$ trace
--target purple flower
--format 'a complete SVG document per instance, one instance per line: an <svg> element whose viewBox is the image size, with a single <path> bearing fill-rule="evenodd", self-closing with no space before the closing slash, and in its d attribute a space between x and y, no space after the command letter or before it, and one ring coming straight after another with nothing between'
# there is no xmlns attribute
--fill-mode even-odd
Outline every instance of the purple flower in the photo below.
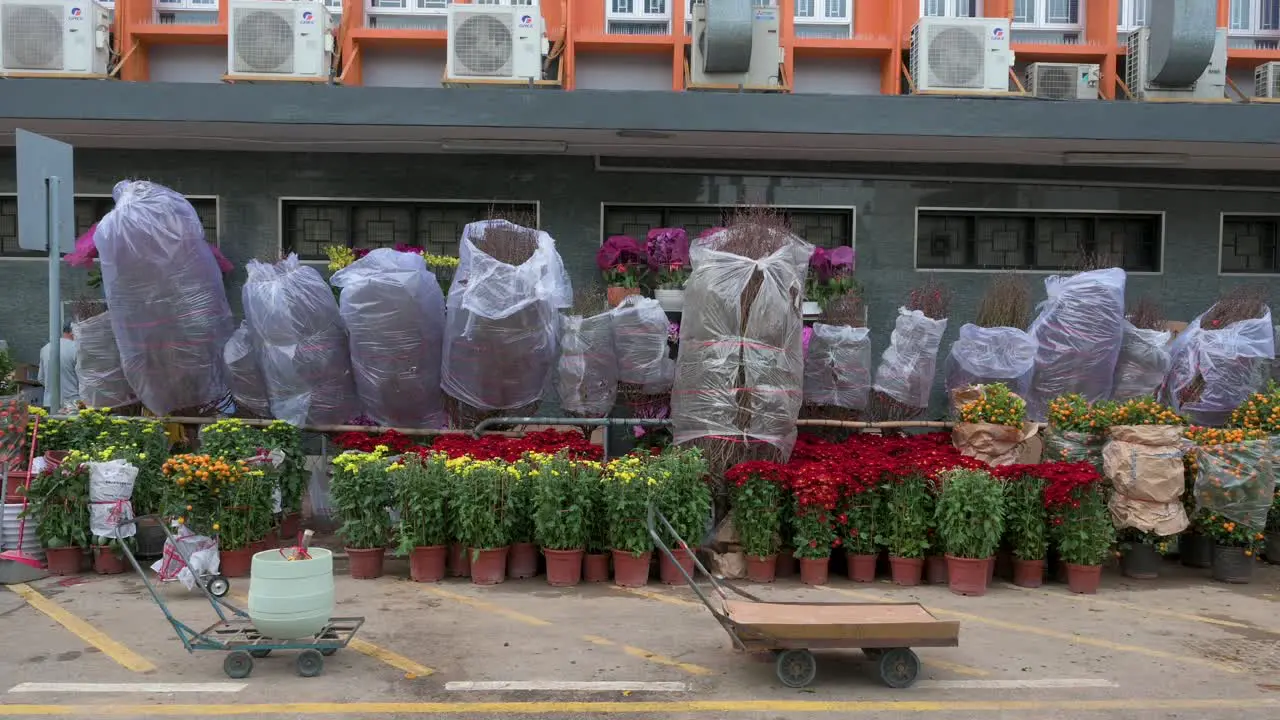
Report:
<svg viewBox="0 0 1280 720"><path fill-rule="evenodd" d="M820 282L825 282L830 279L834 272L834 267L830 257L825 249L819 247L814 249L809 262L810 268L817 277Z"/></svg>
<svg viewBox="0 0 1280 720"><path fill-rule="evenodd" d="M837 273L852 272L855 268L855 253L852 247L848 246L843 246L832 249L826 256Z"/></svg>
<svg viewBox="0 0 1280 720"><path fill-rule="evenodd" d="M601 270L608 270L619 265L627 265L640 262L643 257L643 253L636 240L628 236L622 235L609 237L602 245L597 253L596 261L598 266Z"/></svg>
<svg viewBox="0 0 1280 720"><path fill-rule="evenodd" d="M689 242L687 232L681 228L657 228L648 233L645 248L651 268L660 271L686 267L689 262Z"/></svg>
<svg viewBox="0 0 1280 720"><path fill-rule="evenodd" d="M646 435L646 429L642 426L636 425L638 426L633 426L633 434L636 439L639 439Z"/></svg>
<svg viewBox="0 0 1280 720"><path fill-rule="evenodd" d="M417 254L421 255L425 253L425 249L423 247L404 244L395 244L394 249L399 252L404 252Z"/></svg>
<svg viewBox="0 0 1280 720"><path fill-rule="evenodd" d="M808 350L813 333L813 330L811 326L807 326L803 328L802 339L802 356L807 357Z"/></svg>

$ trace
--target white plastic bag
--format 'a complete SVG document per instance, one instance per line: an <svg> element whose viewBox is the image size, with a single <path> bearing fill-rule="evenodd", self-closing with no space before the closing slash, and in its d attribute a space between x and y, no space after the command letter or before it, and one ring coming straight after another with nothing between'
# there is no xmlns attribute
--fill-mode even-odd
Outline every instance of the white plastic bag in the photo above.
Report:
<svg viewBox="0 0 1280 720"><path fill-rule="evenodd" d="M663 394L671 389L675 373L675 360L671 359L668 341L670 323L660 303L656 300L633 294L611 311L618 366L618 382L641 386L644 394Z"/></svg>
<svg viewBox="0 0 1280 720"><path fill-rule="evenodd" d="M588 318L575 315L561 317L560 352L556 372L556 387L561 407L566 411L584 417L606 417L612 409L617 396L618 374L618 360L615 348L612 317L607 311Z"/></svg>
<svg viewBox="0 0 1280 720"><path fill-rule="evenodd" d="M110 310L72 325L72 329L76 342L76 372L80 397L87 407L98 408L115 408L133 403L136 399L123 370L116 338L112 327Z"/></svg>
<svg viewBox="0 0 1280 720"><path fill-rule="evenodd" d="M138 469L123 459L104 462L89 462L89 490L90 530L95 536L113 538L126 538L136 535L136 526L132 523L120 526L134 517L130 500Z"/></svg>
<svg viewBox="0 0 1280 720"><path fill-rule="evenodd" d="M854 410L867 410L872 379L871 362L871 345L868 328L814 323L804 366L804 402L811 405L839 407Z"/></svg>
<svg viewBox="0 0 1280 720"><path fill-rule="evenodd" d="M965 323L959 330L959 337L952 345L944 366L945 386L948 395L955 389L976 385L1001 383L1020 396L1025 396L1030 387L1035 366L1036 343L1027 332L1011 327L987 328Z"/></svg>
<svg viewBox="0 0 1280 720"><path fill-rule="evenodd" d="M1169 344L1172 338L1172 332L1138 328L1125 320L1120 353L1117 359L1112 392L1112 398L1119 401L1154 395L1164 380L1171 366L1171 360Z"/></svg>
<svg viewBox="0 0 1280 720"><path fill-rule="evenodd" d="M444 296L434 275L428 270L421 255L380 247L335 273L329 281L341 289L340 313L348 334L354 380L364 414L385 427L436 428L446 425L443 394L440 389L441 348L445 315Z"/></svg>
<svg viewBox="0 0 1280 720"><path fill-rule="evenodd" d="M1264 317L1236 322L1219 329L1205 329L1200 324L1206 313L1196 318L1174 341L1170 350L1172 365L1163 389L1165 401L1178 412L1188 416L1197 424L1209 426L1224 425L1237 406L1264 385L1269 363L1275 356L1275 342L1270 310L1266 309Z"/></svg>
<svg viewBox="0 0 1280 720"><path fill-rule="evenodd" d="M1030 391L1026 397L1028 418L1037 422L1045 421L1049 401L1064 394L1079 393L1091 402L1108 399L1111 394L1114 373L1123 335L1126 273L1121 269L1111 268L1084 272L1071 276L1050 276L1045 282L1048 299L1038 307L1040 312L1030 329L1030 334L1037 344L1036 366Z"/></svg>
<svg viewBox="0 0 1280 720"><path fill-rule="evenodd" d="M259 360L259 354L249 330L247 321L243 321L224 347L223 360L227 369L227 374L236 406L247 411L260 418L270 417L269 394Z"/></svg>
<svg viewBox="0 0 1280 720"><path fill-rule="evenodd" d="M948 322L946 318L937 320L925 316L923 312L900 307L888 348L884 352L875 376L874 389L888 396L900 404L913 408L928 408L934 382L938 352Z"/></svg>
<svg viewBox="0 0 1280 720"><path fill-rule="evenodd" d="M209 537L196 535L186 525L178 525L176 532L172 538L166 540L161 557L151 567L161 581L179 580L189 591L195 589L195 573L206 576L217 575L220 561L217 541Z"/></svg>

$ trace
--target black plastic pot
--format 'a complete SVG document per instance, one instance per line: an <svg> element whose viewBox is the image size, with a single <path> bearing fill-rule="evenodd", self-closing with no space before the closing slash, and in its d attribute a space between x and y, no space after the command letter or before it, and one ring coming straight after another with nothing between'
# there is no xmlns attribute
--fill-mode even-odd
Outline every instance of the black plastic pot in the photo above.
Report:
<svg viewBox="0 0 1280 720"><path fill-rule="evenodd" d="M1276 532L1266 532L1265 539L1264 551L1267 561L1272 564L1280 565L1280 531Z"/></svg>
<svg viewBox="0 0 1280 720"><path fill-rule="evenodd" d="M1212 540L1208 537L1193 533L1183 535L1179 539L1179 553L1181 561L1184 566L1195 568L1211 568L1212 562L1214 545Z"/></svg>
<svg viewBox="0 0 1280 720"><path fill-rule="evenodd" d="M1141 543L1129 543L1122 550L1120 561L1122 574L1127 577L1137 579L1154 579L1158 577L1161 563L1161 557L1154 546Z"/></svg>
<svg viewBox="0 0 1280 720"><path fill-rule="evenodd" d="M155 520L149 518L137 523L137 531L136 538L137 548L136 553L137 557L147 559L162 557L166 536L164 530Z"/></svg>
<svg viewBox="0 0 1280 720"><path fill-rule="evenodd" d="M1238 547L1215 546L1213 550L1212 565L1212 575L1213 579L1220 582L1236 584L1245 584L1251 582L1254 566L1254 558L1250 555L1245 555L1245 549Z"/></svg>

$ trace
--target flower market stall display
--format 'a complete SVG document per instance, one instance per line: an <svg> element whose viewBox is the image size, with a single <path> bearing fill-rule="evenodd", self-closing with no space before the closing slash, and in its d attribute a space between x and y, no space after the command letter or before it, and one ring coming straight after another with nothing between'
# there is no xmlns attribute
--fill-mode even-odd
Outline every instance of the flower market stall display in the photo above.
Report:
<svg viewBox="0 0 1280 720"><path fill-rule="evenodd" d="M930 280L910 293L907 304L899 308L889 346L883 354L875 376L872 399L875 417L881 420L906 420L916 418L928 409L935 376L937 356L946 327L950 295L946 288Z"/></svg>
<svg viewBox="0 0 1280 720"><path fill-rule="evenodd" d="M454 425L469 428L485 418L500 415L533 415L556 364L559 311L572 305L572 287L552 238L547 233L499 219L467 224L460 242L460 264L448 297L441 386L451 401Z"/></svg>
<svg viewBox="0 0 1280 720"><path fill-rule="evenodd" d="M997 383L990 385L980 385L961 388L952 392L953 403L959 407L960 422L952 429L955 446L966 456L975 458L993 466L1015 464L1022 444L1035 433L1035 426L1025 422L1026 402L1003 384Z"/></svg>
<svg viewBox="0 0 1280 720"><path fill-rule="evenodd" d="M1248 583L1252 577L1253 557L1265 536L1264 532L1276 492L1275 469L1276 448L1274 439L1268 438L1215 445L1198 445L1195 451L1197 471L1194 488L1197 507L1208 514L1200 527L1215 543L1212 563L1214 580L1233 583Z"/></svg>
<svg viewBox="0 0 1280 720"><path fill-rule="evenodd" d="M1043 457L1046 462L1089 462L1102 472L1102 448L1105 441L1106 421L1083 395L1072 393L1052 399L1048 406L1048 423L1044 438L1044 448Z"/></svg>
<svg viewBox="0 0 1280 720"><path fill-rule="evenodd" d="M1115 532L1107 506L1106 494L1102 479L1089 465L1082 463L1061 463L1050 466L1040 466L1036 472L1046 480L1045 501L1050 514L1050 537L1061 561L1065 564L1069 591L1074 593L1095 594L1100 584L1102 566L1114 542Z"/></svg>
<svg viewBox="0 0 1280 720"><path fill-rule="evenodd" d="M781 544L781 527L780 518L783 508L785 475L773 464L747 462L731 468L726 478L729 485L732 524L745 556L747 579L753 582L771 583L775 579L777 555Z"/></svg>
<svg viewBox="0 0 1280 720"><path fill-rule="evenodd" d="M221 271L193 206L180 194L150 181L122 181L113 188L114 208L100 220L93 239L101 260L104 288L124 375L143 405L160 417L180 410L198 412L226 400L229 390L221 361L222 349L235 328L225 293Z"/></svg>
<svg viewBox="0 0 1280 720"><path fill-rule="evenodd" d="M1175 338L1170 349L1172 365L1163 387L1163 399L1176 410L1198 424L1212 426L1224 424L1233 410L1251 394L1261 388L1265 380L1265 369L1275 353L1274 331L1269 308L1265 305L1265 289L1260 287L1241 287L1227 293L1207 312L1198 317Z"/></svg>
<svg viewBox="0 0 1280 720"><path fill-rule="evenodd" d="M647 474L656 479L657 487L656 505L681 538L687 538L696 543L706 536L711 527L712 511L712 498L707 476L707 465L698 449L670 448L648 462ZM678 585L685 581L685 575L692 576L694 571L693 547L673 547L672 554L684 572L672 564L666 553L661 554L659 560L660 579L666 585Z"/></svg>
<svg viewBox="0 0 1280 720"><path fill-rule="evenodd" d="M610 305L616 308L626 297L643 294L639 284L644 261L644 252L636 240L627 235L610 236L601 246L596 255L596 262L603 275L607 288L607 297Z"/></svg>
<svg viewBox="0 0 1280 720"><path fill-rule="evenodd" d="M598 462L573 460L564 454L552 456L540 456L535 460L537 473L530 478L535 535L546 559L547 583L553 586L564 587L578 585L582 576L584 553L589 541L593 495L599 492L602 468Z"/></svg>
<svg viewBox="0 0 1280 720"><path fill-rule="evenodd" d="M645 254L649 269L655 279L654 297L661 305L665 312L682 312L684 304L684 285L689 275L690 267L690 247L687 232L681 228L656 228L648 232L645 248Z"/></svg>
<svg viewBox="0 0 1280 720"><path fill-rule="evenodd" d="M1133 399L1119 404L1107 412L1111 423L1103 453L1103 470L1114 491L1109 500L1110 513L1117 530L1133 530L1161 537L1173 536L1185 530L1189 523L1181 499L1185 487L1184 454L1184 419L1151 397Z"/></svg>
<svg viewBox="0 0 1280 720"><path fill-rule="evenodd" d="M807 305L816 304L816 312L824 314L829 303L848 294L859 292L860 288L854 277L856 265L856 255L854 249L848 245L830 249L815 247L809 259L809 272L806 279L804 299ZM805 315L812 314L807 309Z"/></svg>
<svg viewBox="0 0 1280 720"><path fill-rule="evenodd" d="M336 302L328 285L313 267L302 265L295 253L274 265L252 260L247 264L247 277L242 293L244 310L253 340L260 352L260 363L267 386L272 416L297 426L312 426L344 423L359 413L346 332Z"/></svg>
<svg viewBox="0 0 1280 720"><path fill-rule="evenodd" d="M334 274L329 281L342 290L339 302L340 315L347 330L356 391L364 414L381 426L409 428L440 428L447 424L440 384L440 357L445 316L444 297L433 274L427 270L420 256L380 247Z"/></svg>
<svg viewBox="0 0 1280 720"><path fill-rule="evenodd" d="M1004 533L1005 501L1003 484L986 471L958 469L942 473L939 477L941 491L936 503L935 516L937 532L946 551L947 571L950 589L954 594L979 596L985 594L988 583L988 564L994 562L994 555Z"/></svg>
<svg viewBox="0 0 1280 720"><path fill-rule="evenodd" d="M125 375L115 334L113 329L111 311L105 309L101 313L72 323L72 332L76 340L76 371L80 399L87 407L100 408L117 408L137 401Z"/></svg>
<svg viewBox="0 0 1280 720"><path fill-rule="evenodd" d="M618 368L618 383L636 387L635 391L644 395L657 395L670 392L675 376L676 362L670 356L670 349L667 342L669 325L666 315L658 301L640 296L631 296L624 299L611 313Z"/></svg>
<svg viewBox="0 0 1280 720"><path fill-rule="evenodd" d="M1035 364L1036 343L1026 331L1030 323L1031 304L1029 287L1021 277L1010 274L1001 274L992 279L979 304L975 323L962 325L944 364L944 387L949 394L960 388L972 385L1000 383L1007 385L1016 394L1025 397L1029 391Z"/></svg>
<svg viewBox="0 0 1280 720"><path fill-rule="evenodd" d="M739 214L726 229L698 240L691 250L693 271L686 285L686 307L680 329L681 346L671 409L674 443L695 444L702 448L713 478L721 478L728 467L752 459L787 460L794 444L803 386L802 321L799 308L812 247L789 231L780 217L754 207ZM717 505L717 517L723 517L728 508Z"/></svg>
<svg viewBox="0 0 1280 720"><path fill-rule="evenodd" d="M387 469L394 464L383 445L370 452L347 451L334 458L330 490L333 505L342 523L338 532L344 541L350 564L350 575L356 579L374 579L382 575L386 548L391 532L390 508L394 505L392 474Z"/></svg>
<svg viewBox="0 0 1280 720"><path fill-rule="evenodd" d="M512 485L521 475L523 467L498 460L474 460L465 457L448 460L447 465L454 473L449 499L456 516L458 539L467 550L472 583L478 585L492 585L502 583L507 575L507 565L511 541L510 492Z"/></svg>
<svg viewBox="0 0 1280 720"><path fill-rule="evenodd" d="M1028 416L1035 421L1047 420L1051 400L1065 394L1078 393L1091 402L1108 399L1111 392L1117 359L1123 337L1126 274L1119 267L1082 272L1072 276L1052 276L1044 281L1048 298L1040 307L1040 312L1029 331L1037 346L1035 370L1028 400Z"/></svg>
<svg viewBox="0 0 1280 720"><path fill-rule="evenodd" d="M72 450L62 462L51 469L35 474L26 490L28 504L21 517L33 523L37 539L44 548L50 573L57 575L70 575L80 572L82 559L90 544L89 494L89 457L81 452Z"/></svg>
<svg viewBox="0 0 1280 720"><path fill-rule="evenodd" d="M1172 364L1169 346L1173 336L1167 329L1168 324L1155 301L1143 297L1137 304L1124 323L1124 332L1113 381L1112 399L1121 401L1139 397L1156 395Z"/></svg>
<svg viewBox="0 0 1280 720"><path fill-rule="evenodd" d="M902 586L920 585L926 552L932 548L928 537L934 525L935 502L931 487L927 479L922 474L912 474L887 481L883 487L884 501L883 507L884 515L882 526L883 536L878 536L878 543L888 549L893 582Z"/></svg>
<svg viewBox="0 0 1280 720"><path fill-rule="evenodd" d="M1035 588L1041 586L1044 578L1048 545L1048 519L1044 501L1045 481L1033 474L1035 469L1020 465L1016 468L1004 468L1011 471L1003 475L1006 480L1004 503L1004 520L1005 540L1013 553L1013 583L1021 587Z"/></svg>
<svg viewBox="0 0 1280 720"><path fill-rule="evenodd" d="M268 471L259 466L250 466L241 460L220 458L202 454L183 454L170 457L162 466L162 473L173 483L169 501L170 509L167 514L196 535L216 538L220 552L218 573L228 578L245 577L250 573L252 556L256 550L265 549L262 542L270 530L273 482L266 476Z"/></svg>
<svg viewBox="0 0 1280 720"><path fill-rule="evenodd" d="M579 290L576 294L572 313L560 316L560 350L555 372L555 385L561 408L571 416L589 418L605 418L612 410L617 397L619 364L614 338L613 318L597 295Z"/></svg>
<svg viewBox="0 0 1280 720"><path fill-rule="evenodd" d="M394 506L399 512L399 521L396 533L398 540L398 554L408 556L410 560L410 577L416 582L438 582L445 576L448 535L447 518L447 496L451 480L446 457L438 454L425 457L408 454L386 468L391 477Z"/></svg>
<svg viewBox="0 0 1280 720"><path fill-rule="evenodd" d="M611 460L605 468L602 484L602 497L613 563L615 584L621 587L640 587L647 584L653 549L653 542L646 525L649 503L657 499L659 478L653 473L651 466L635 454Z"/></svg>
<svg viewBox="0 0 1280 720"><path fill-rule="evenodd" d="M260 351L246 321L242 321L240 325L227 342L223 350L223 359L237 413L259 418L271 417L269 394L265 377L260 364Z"/></svg>

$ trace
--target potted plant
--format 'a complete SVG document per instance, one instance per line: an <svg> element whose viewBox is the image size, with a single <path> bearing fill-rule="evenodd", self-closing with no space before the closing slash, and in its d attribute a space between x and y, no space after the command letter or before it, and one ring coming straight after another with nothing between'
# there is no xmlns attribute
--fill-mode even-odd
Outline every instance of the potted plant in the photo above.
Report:
<svg viewBox="0 0 1280 720"><path fill-rule="evenodd" d="M598 464L572 460L564 454L558 454L539 463L535 469L537 474L526 481L531 487L532 515L535 527L535 535L546 559L547 583L553 586L572 586L580 583L583 566L584 549L587 545L591 505L590 493L599 480Z"/></svg>
<svg viewBox="0 0 1280 720"><path fill-rule="evenodd" d="M373 579L382 576L386 548L391 529L390 509L395 501L388 467L392 464L387 456L388 448L380 444L373 452L366 453L347 451L334 458L330 492L334 509L342 521L338 533L344 540L349 562L349 572L354 579Z"/></svg>
<svg viewBox="0 0 1280 720"><path fill-rule="evenodd" d="M457 512L458 540L467 547L472 583L479 585L493 585L501 583L505 580L511 540L511 528L509 496L511 486L527 468L497 460L474 460L464 457L449 461L456 470L450 499Z"/></svg>
<svg viewBox="0 0 1280 720"><path fill-rule="evenodd" d="M695 548L707 533L711 520L712 509L710 488L706 480L707 465L698 449L669 448L650 462L650 473L658 478L656 503L684 543L694 542ZM671 549L675 564L664 552L659 559L659 578L666 585L679 585L685 582L684 575L694 576L694 549L682 544Z"/></svg>
<svg viewBox="0 0 1280 720"><path fill-rule="evenodd" d="M893 582L903 586L920 585L926 551L930 549L928 534L933 521L934 511L934 500L927 479L918 474L912 474L889 482L884 485L883 515L880 531L884 533L876 539L879 544L888 548Z"/></svg>
<svg viewBox="0 0 1280 720"><path fill-rule="evenodd" d="M820 315L827 302L857 290L859 286L853 275L855 267L855 253L852 247L843 246L832 249L815 248L810 257L809 272L806 281L804 304L801 313L806 316Z"/></svg>
<svg viewBox="0 0 1280 720"><path fill-rule="evenodd" d="M628 296L641 294L639 283L639 271L644 258L642 249L634 239L627 236L611 236L603 243L596 256L597 265L605 279L608 299L611 306L616 307Z"/></svg>
<svg viewBox="0 0 1280 720"><path fill-rule="evenodd" d="M399 510L398 541L397 554L410 556L410 577L417 582L437 582L444 578L447 550L448 533L447 520L447 493L450 479L445 456L432 455L425 458L416 454L408 454L386 468L392 479L394 503Z"/></svg>
<svg viewBox="0 0 1280 720"><path fill-rule="evenodd" d="M507 560L507 575L513 579L524 579L536 576L538 569L538 550L535 544L534 497L534 481L541 475L537 466L523 460L515 463L516 473L511 474L507 490L507 507L505 513L507 520L510 548Z"/></svg>
<svg viewBox="0 0 1280 720"><path fill-rule="evenodd" d="M1231 583L1248 583L1251 579L1255 554L1265 537L1265 529L1276 490L1272 466L1275 453L1271 439L1231 441L1249 431L1237 429L1226 434L1227 443L1214 446L1198 446L1195 452L1198 471L1193 491L1197 505L1207 511L1201 529L1213 542L1212 571L1215 580Z"/></svg>
<svg viewBox="0 0 1280 720"><path fill-rule="evenodd" d="M871 582L875 580L879 548L876 543L876 531L881 512L881 490L874 486L856 484L849 488L841 505L843 513L837 517L837 522L843 529L843 542L846 552L848 578L856 582Z"/></svg>
<svg viewBox="0 0 1280 720"><path fill-rule="evenodd" d="M609 542L612 552L615 584L621 587L641 587L647 583L653 548L653 542L646 527L649 503L656 498L659 479L648 465L649 460L632 455L611 460L606 468L602 484Z"/></svg>
<svg viewBox="0 0 1280 720"><path fill-rule="evenodd" d="M989 473L981 470L957 469L940 474L941 492L936 503L935 514L938 532L946 552L949 587L954 594L978 596L984 595L987 590L989 567L1004 532L1004 486Z"/></svg>
<svg viewBox="0 0 1280 720"><path fill-rule="evenodd" d="M26 489L27 506L20 517L27 520L45 551L49 572L56 575L70 575L79 573L85 549L89 544L88 476L87 456L74 450L54 469L37 474Z"/></svg>
<svg viewBox="0 0 1280 720"><path fill-rule="evenodd" d="M1121 573L1125 576L1134 579L1154 579L1158 577L1163 555L1168 551L1168 538L1154 533L1132 528L1126 528L1117 532Z"/></svg>
<svg viewBox="0 0 1280 720"><path fill-rule="evenodd" d="M670 313L682 311L684 299L684 284L690 273L689 241L686 231L681 228L658 228L650 231L647 236L645 251L649 268L655 277L656 283L654 297L661 305L664 311Z"/></svg>
<svg viewBox="0 0 1280 720"><path fill-rule="evenodd" d="M245 577L250 573L252 556L270 527L274 482L260 466L249 467L243 461L212 457L201 454L184 454L170 457L162 466L161 473L173 483L169 515L198 535L214 537L218 540L220 574L228 578Z"/></svg>
<svg viewBox="0 0 1280 720"><path fill-rule="evenodd" d="M1114 542L1115 534L1101 482L1091 482L1073 487L1063 501L1052 508L1051 531L1059 557L1066 566L1068 587L1071 592L1083 594L1095 594L1100 585L1102 565Z"/></svg>
<svg viewBox="0 0 1280 720"><path fill-rule="evenodd" d="M583 561L583 579L589 583L608 582L610 570L608 511L605 501L603 479L603 467L593 461L590 483L583 486L587 513L586 518L586 549Z"/></svg>
<svg viewBox="0 0 1280 720"><path fill-rule="evenodd" d="M1235 584L1246 584L1251 582L1255 563L1255 555L1265 537L1264 533L1243 523L1235 521L1218 513L1212 513L1206 519L1205 529L1214 543L1212 566L1213 579L1220 582Z"/></svg>
<svg viewBox="0 0 1280 720"><path fill-rule="evenodd" d="M827 464L820 462L806 462L793 469L789 476L794 511L791 517L792 541L795 557L799 558L801 583L821 586L827 582L830 556L833 547L840 547L844 543L835 530L843 478Z"/></svg>
<svg viewBox="0 0 1280 720"><path fill-rule="evenodd" d="M1101 413L1097 412L1085 397L1077 393L1058 396L1049 402L1047 414L1047 430L1044 437L1043 459L1047 462L1090 462L1102 472L1102 448L1105 438L1106 422Z"/></svg>
<svg viewBox="0 0 1280 720"><path fill-rule="evenodd" d="M1044 504L1044 480L1028 473L1021 473L1007 482L1005 493L1005 537L1013 553L1013 583L1019 587L1036 588L1043 584L1048 545L1047 530L1048 519Z"/></svg>
<svg viewBox="0 0 1280 720"><path fill-rule="evenodd" d="M774 463L748 462L731 468L726 474L726 481L729 486L734 528L746 559L747 579L752 582L771 583L775 580L777 558L780 542L780 518L782 507L784 477L782 468Z"/></svg>
<svg viewBox="0 0 1280 720"><path fill-rule="evenodd" d="M95 536L93 542L94 570L99 574L107 575L124 573L126 567L123 557L122 543L131 542L133 538L117 538L101 536ZM134 549L131 544L130 549Z"/></svg>

